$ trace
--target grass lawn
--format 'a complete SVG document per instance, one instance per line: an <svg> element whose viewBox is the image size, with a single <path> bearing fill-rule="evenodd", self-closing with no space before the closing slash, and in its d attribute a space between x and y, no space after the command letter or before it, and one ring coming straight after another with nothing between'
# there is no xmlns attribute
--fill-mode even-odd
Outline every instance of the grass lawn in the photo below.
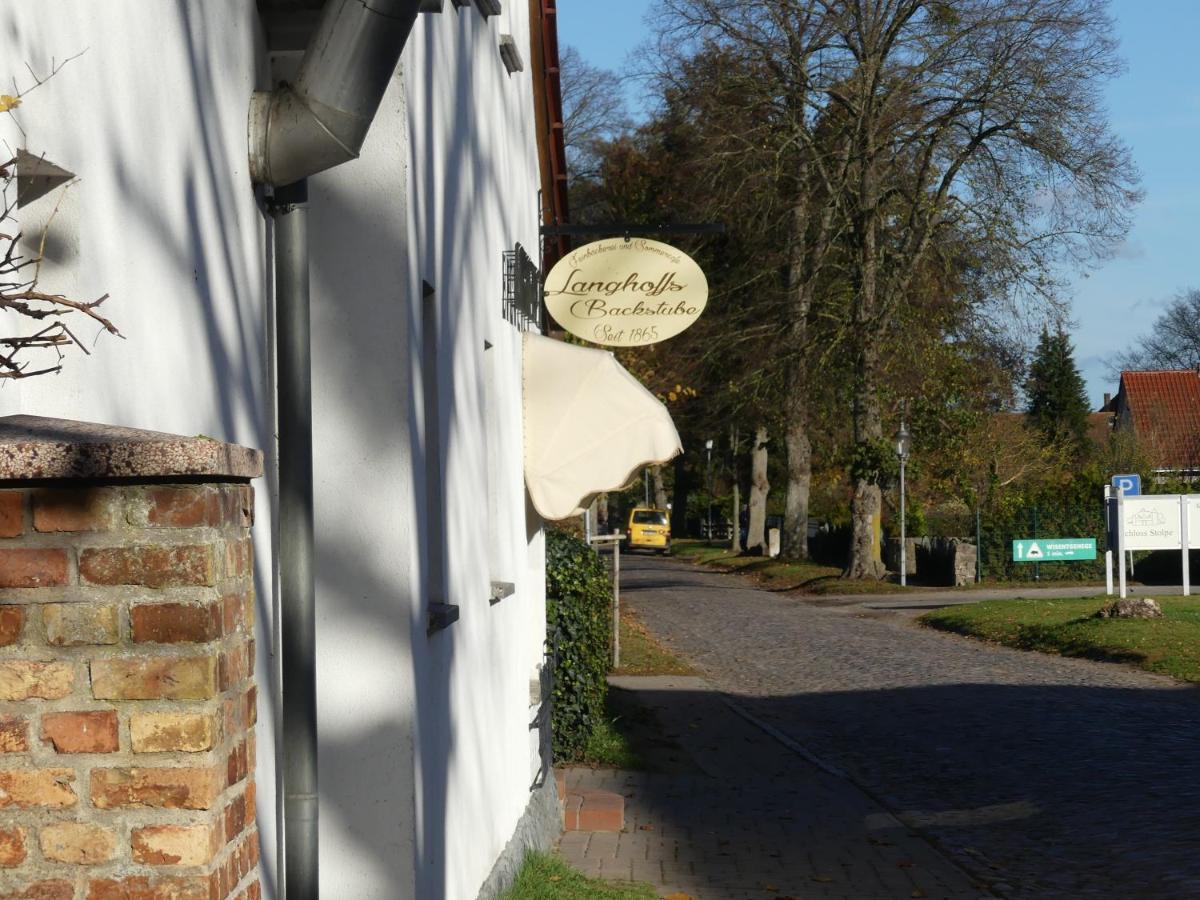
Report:
<svg viewBox="0 0 1200 900"><path fill-rule="evenodd" d="M686 662L669 651L653 638L631 610L622 604L620 630L620 667L613 673L620 675L695 675L699 673Z"/></svg>
<svg viewBox="0 0 1200 900"><path fill-rule="evenodd" d="M539 853L531 853L526 858L515 884L501 896L501 900L656 900L658 894L651 884L640 882L609 882L586 877L555 857Z"/></svg>
<svg viewBox="0 0 1200 900"><path fill-rule="evenodd" d="M1157 599L1165 617L1157 620L1099 619L1092 617L1110 598L1100 596L1080 599L1037 600L1018 599L983 602L940 609L922 616L920 621L928 626L1022 649L1133 664L1143 669L1190 682L1200 682L1200 600L1182 597Z"/></svg>
<svg viewBox="0 0 1200 900"><path fill-rule="evenodd" d="M845 594L887 594L901 592L903 588L891 582L842 579L840 568L806 562L802 563L788 562L757 556L740 556L733 553L726 546L714 545L710 546L699 540L678 539L673 542L672 554L681 559L710 566L719 570L750 576L764 588L772 590L795 590L814 595Z"/></svg>
<svg viewBox="0 0 1200 900"><path fill-rule="evenodd" d="M661 742L656 737L659 729L652 714L631 701L620 691L610 687L606 703L605 718L594 731L587 746L580 764L634 770L655 768L655 759ZM667 650L653 638L631 610L623 607L621 613L621 666L613 674L626 675L694 675L698 672L683 660Z"/></svg>
<svg viewBox="0 0 1200 900"><path fill-rule="evenodd" d="M610 701L606 701L605 717L594 730L584 751L584 758L579 761L581 765L630 770L641 770L645 768L644 761L631 743L630 727L631 723L625 710L616 710Z"/></svg>

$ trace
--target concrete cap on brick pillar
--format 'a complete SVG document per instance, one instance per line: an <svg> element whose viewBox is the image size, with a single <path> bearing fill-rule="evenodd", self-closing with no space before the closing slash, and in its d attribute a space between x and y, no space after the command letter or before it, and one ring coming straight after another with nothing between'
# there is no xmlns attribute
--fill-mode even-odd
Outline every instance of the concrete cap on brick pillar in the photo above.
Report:
<svg viewBox="0 0 1200 900"><path fill-rule="evenodd" d="M89 479L109 479L183 477L207 480L252 479L262 475L262 455L259 451L201 436L190 437L122 427L26 415L0 417L0 480Z"/></svg>

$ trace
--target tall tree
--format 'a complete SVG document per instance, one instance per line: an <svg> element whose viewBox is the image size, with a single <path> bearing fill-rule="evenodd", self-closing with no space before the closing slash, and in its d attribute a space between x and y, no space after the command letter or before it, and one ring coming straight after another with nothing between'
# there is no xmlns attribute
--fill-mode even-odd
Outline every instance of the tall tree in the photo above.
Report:
<svg viewBox="0 0 1200 900"><path fill-rule="evenodd" d="M758 358L775 358L780 364L777 386L787 457L787 498L781 551L790 558L807 557L807 526L812 467L809 402L811 347L809 326L815 291L840 223L829 200L847 171L841 143L819 141L814 137L815 113L822 99L815 90L812 70L830 36L830 20L819 3L793 0L666 0L659 20L660 82L702 127L705 156L703 197L711 217L738 210L738 226L745 234L770 235L770 240L757 240L751 259L761 274L779 275L778 305L758 343ZM756 199L748 209L743 202L749 193Z"/></svg>
<svg viewBox="0 0 1200 900"><path fill-rule="evenodd" d="M633 126L626 109L620 76L610 70L600 68L586 62L576 48L565 45L560 55L560 76L565 148L567 154L568 172L572 180L593 177L599 164L599 151L605 143L629 131Z"/></svg>
<svg viewBox="0 0 1200 900"><path fill-rule="evenodd" d="M699 241L679 241L701 262L711 290L705 315L690 329L667 343L618 351L618 357L669 405L685 438L710 439L736 424L751 427L778 419L781 355L771 352L778 327L774 312L781 299L776 251L766 250L772 261L763 266L764 249L776 245L759 212L773 201L762 179L749 177L722 203L720 216L730 226L725 234ZM658 115L632 133L604 145L596 175L580 185L580 193L603 219L651 223L707 218L714 213L705 190L697 190L697 182L707 185L711 118L695 116L688 93L699 90L686 78L687 89L668 91ZM712 78L712 65L727 66L724 60L695 61L690 79L705 83ZM743 105L731 103L721 113L748 121Z"/></svg>
<svg viewBox="0 0 1200 900"><path fill-rule="evenodd" d="M881 576L875 525L880 509L880 455L885 452L881 403L881 352L892 323L911 298L915 284L949 239L981 263L979 274L990 289L981 295L1060 302L1056 289L1063 261L1081 263L1106 254L1129 228L1128 208L1140 198L1127 148L1109 131L1101 96L1102 81L1120 71L1106 5L1087 0L828 0L820 6L834 20L836 36L822 58L830 127L846 136L850 174L833 197L847 218L846 269L854 289L848 319L854 369L853 423L858 469L853 474L851 577Z"/></svg>
<svg viewBox="0 0 1200 900"><path fill-rule="evenodd" d="M1060 445L1080 454L1086 446L1089 408L1084 381L1074 360L1073 349L1066 333L1060 329L1053 332L1043 330L1031 364L1025 387L1028 400L1028 413L1031 421L1047 443Z"/></svg>
<svg viewBox="0 0 1200 900"><path fill-rule="evenodd" d="M1152 325L1150 333L1138 339L1133 349L1117 358L1114 375L1125 369L1200 369L1200 290L1188 288L1176 296Z"/></svg>

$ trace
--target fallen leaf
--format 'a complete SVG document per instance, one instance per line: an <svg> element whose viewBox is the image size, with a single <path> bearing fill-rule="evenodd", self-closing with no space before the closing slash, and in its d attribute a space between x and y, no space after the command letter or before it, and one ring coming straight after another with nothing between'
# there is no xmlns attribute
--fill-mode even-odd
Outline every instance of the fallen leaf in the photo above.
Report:
<svg viewBox="0 0 1200 900"><path fill-rule="evenodd" d="M692 896L681 892L677 892L665 896L662 900L693 900Z"/></svg>
<svg viewBox="0 0 1200 900"><path fill-rule="evenodd" d="M912 892L910 896L913 898L925 898L927 895L919 888L915 888Z"/></svg>
<svg viewBox="0 0 1200 900"><path fill-rule="evenodd" d="M558 875L551 875L548 880L552 882L556 882L561 880L562 876Z"/></svg>
<svg viewBox="0 0 1200 900"><path fill-rule="evenodd" d="M21 105L21 98L5 94L0 94L0 112L6 112Z"/></svg>
<svg viewBox="0 0 1200 900"><path fill-rule="evenodd" d="M821 883L831 883L835 880L831 876L824 874L815 874L811 876L811 880Z"/></svg>
<svg viewBox="0 0 1200 900"><path fill-rule="evenodd" d="M900 860L896 863L897 867L902 868L911 868L915 865L913 861L905 859L906 860Z"/></svg>
<svg viewBox="0 0 1200 900"><path fill-rule="evenodd" d="M653 831L654 829L653 825L648 824L644 824L639 826L639 830L646 831Z"/></svg>

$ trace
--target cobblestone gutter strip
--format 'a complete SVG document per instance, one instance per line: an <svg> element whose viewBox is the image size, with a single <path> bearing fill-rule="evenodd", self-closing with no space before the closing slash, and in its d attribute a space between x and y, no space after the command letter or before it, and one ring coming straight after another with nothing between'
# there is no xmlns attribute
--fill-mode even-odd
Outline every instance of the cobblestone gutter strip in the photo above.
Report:
<svg viewBox="0 0 1200 900"><path fill-rule="evenodd" d="M722 695L723 702L735 713L813 765L830 775L847 780L851 780L845 772L826 762L812 753L803 746L773 726L755 716L737 704L726 695Z"/></svg>
<svg viewBox="0 0 1200 900"><path fill-rule="evenodd" d="M887 801L869 788L855 781L850 775L816 755L788 735L753 714L733 700L729 695L722 693L720 698L728 708L740 717L803 759L831 776L848 781L882 807L895 822L895 827L905 829L917 835L927 843L949 864L980 885L986 885L981 896L1007 897L1009 885L995 883L995 872L965 866L942 846L938 839L894 809Z"/></svg>

